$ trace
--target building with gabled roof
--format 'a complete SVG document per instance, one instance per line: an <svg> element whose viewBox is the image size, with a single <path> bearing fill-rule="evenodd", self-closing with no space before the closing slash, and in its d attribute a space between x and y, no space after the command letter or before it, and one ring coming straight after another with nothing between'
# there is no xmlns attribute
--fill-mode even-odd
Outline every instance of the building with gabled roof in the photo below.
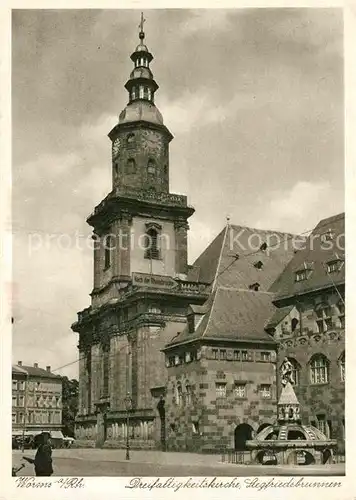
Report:
<svg viewBox="0 0 356 500"><path fill-rule="evenodd" d="M188 277L209 282L210 295L202 307L191 305L188 311L186 327L164 347L168 377L166 392L167 445L169 449L214 452L229 448L241 449L262 424L270 424L273 420L277 394L275 370L277 358L277 344L272 335L265 331L266 321L276 312L273 303L275 295L268 290L294 254L293 236L289 234L248 228L228 224L195 262L188 272Z"/></svg>

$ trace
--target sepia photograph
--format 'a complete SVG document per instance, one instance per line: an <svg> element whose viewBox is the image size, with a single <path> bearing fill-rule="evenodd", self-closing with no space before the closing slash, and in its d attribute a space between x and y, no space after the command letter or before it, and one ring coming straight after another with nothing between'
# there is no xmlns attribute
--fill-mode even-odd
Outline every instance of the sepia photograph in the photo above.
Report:
<svg viewBox="0 0 356 500"><path fill-rule="evenodd" d="M190 486L209 487L210 482L233 478L266 476L287 476L294 485L305 486L314 476L345 476L345 296L344 17L342 8L139 9L14 9L11 16L12 168L12 474L26 482L30 476L123 477L135 488L141 478L158 476L174 485L175 477L190 477Z"/></svg>

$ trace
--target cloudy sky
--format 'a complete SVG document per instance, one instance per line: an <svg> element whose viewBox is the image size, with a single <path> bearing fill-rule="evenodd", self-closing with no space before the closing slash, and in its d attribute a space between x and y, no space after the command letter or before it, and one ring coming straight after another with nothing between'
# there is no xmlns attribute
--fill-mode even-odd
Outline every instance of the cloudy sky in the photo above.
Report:
<svg viewBox="0 0 356 500"><path fill-rule="evenodd" d="M171 191L185 194L197 210L190 223L189 261L193 260L225 224L228 215L235 224L294 232L307 231L321 219L344 210L343 159L343 26L341 9L247 9L241 10L149 10L145 12L146 41L155 58L151 66L160 88L156 96L156 103L174 137L170 149ZM138 42L139 11L130 10L14 11L13 20L13 168L14 306L13 361L22 360L24 364L52 365L53 370L77 359L77 338L70 328L78 310L88 306L92 287L92 255L86 239L91 232L84 220L111 188L110 141L106 135L117 122L119 113L128 102L124 86L132 67L129 56ZM72 376L77 376L77 363L58 372Z"/></svg>

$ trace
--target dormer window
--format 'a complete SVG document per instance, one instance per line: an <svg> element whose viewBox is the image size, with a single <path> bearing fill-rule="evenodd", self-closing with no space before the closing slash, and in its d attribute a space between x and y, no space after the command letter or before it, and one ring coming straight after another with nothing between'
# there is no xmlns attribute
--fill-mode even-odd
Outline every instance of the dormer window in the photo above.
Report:
<svg viewBox="0 0 356 500"><path fill-rule="evenodd" d="M260 247L260 251L264 252L265 251L266 251L268 246L266 242L263 242Z"/></svg>
<svg viewBox="0 0 356 500"><path fill-rule="evenodd" d="M295 276L295 281L298 282L307 280L310 276L312 272L313 268L313 263L308 262L304 262L303 267L303 269L300 269L296 271Z"/></svg>
<svg viewBox="0 0 356 500"><path fill-rule="evenodd" d="M295 281L298 282L303 281L308 279L308 275L307 270L296 271Z"/></svg>
<svg viewBox="0 0 356 500"><path fill-rule="evenodd" d="M334 235L330 228L328 231L322 234L321 234L320 238L322 243L326 242L331 241L334 239Z"/></svg>
<svg viewBox="0 0 356 500"><path fill-rule="evenodd" d="M328 273L335 273L340 271L343 265L344 261L340 259L336 259L326 263Z"/></svg>
<svg viewBox="0 0 356 500"><path fill-rule="evenodd" d="M254 263L254 266L255 268L260 270L260 268L261 270L263 266L263 262L262 261L258 261Z"/></svg>
<svg viewBox="0 0 356 500"><path fill-rule="evenodd" d="M258 291L260 287L260 284L258 283L254 283L250 285L249 288L250 290L254 291Z"/></svg>

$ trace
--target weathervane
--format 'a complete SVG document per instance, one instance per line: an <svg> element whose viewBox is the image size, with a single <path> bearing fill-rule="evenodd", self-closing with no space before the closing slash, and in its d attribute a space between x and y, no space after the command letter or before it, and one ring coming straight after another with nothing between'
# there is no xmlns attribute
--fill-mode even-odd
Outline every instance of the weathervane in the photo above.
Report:
<svg viewBox="0 0 356 500"><path fill-rule="evenodd" d="M140 39L142 39L145 37L144 30L143 32L144 28L144 22L146 22L145 18L144 20L143 12L141 12L141 20L139 26L140 30L139 35Z"/></svg>

